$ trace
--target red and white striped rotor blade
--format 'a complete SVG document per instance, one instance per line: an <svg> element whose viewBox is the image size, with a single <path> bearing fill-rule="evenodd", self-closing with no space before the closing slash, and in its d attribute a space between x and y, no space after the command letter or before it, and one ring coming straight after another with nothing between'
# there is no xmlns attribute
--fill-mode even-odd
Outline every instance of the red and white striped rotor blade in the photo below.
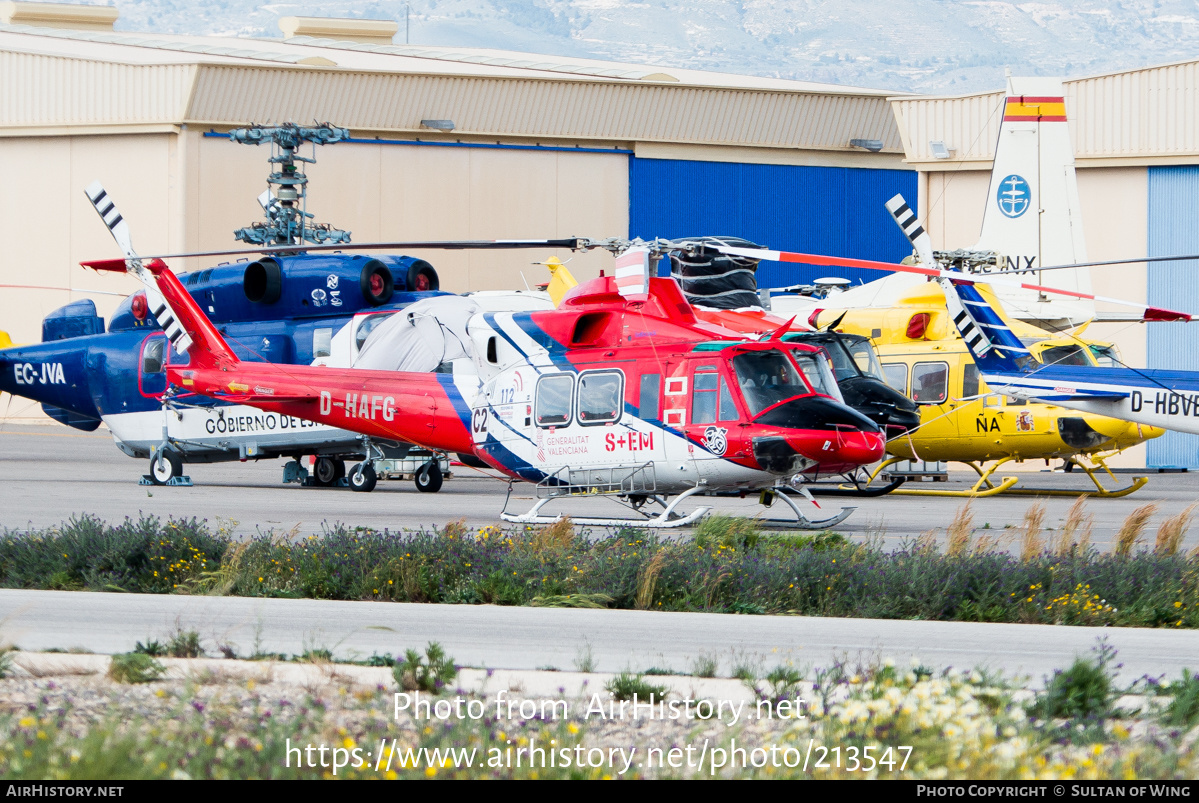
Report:
<svg viewBox="0 0 1199 803"><path fill-rule="evenodd" d="M1092 300L1142 309L1142 321L1193 321L1196 317L1190 314L1109 297L1050 287L1008 279L914 265L904 265L895 263L764 249L752 249L713 245L707 246L726 254L765 260L793 263L841 267L849 267L909 273L972 283L1022 288L1046 293Z"/></svg>
<svg viewBox="0 0 1199 803"><path fill-rule="evenodd" d="M636 247L628 250L615 259L615 281L619 293L627 299L635 301L643 301L647 299L649 290L648 286L651 263L649 248Z"/></svg>

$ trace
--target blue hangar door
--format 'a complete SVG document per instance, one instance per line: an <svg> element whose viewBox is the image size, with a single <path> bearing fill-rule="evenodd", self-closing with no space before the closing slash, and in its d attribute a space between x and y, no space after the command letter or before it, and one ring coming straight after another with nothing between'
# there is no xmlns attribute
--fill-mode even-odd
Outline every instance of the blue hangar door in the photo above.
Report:
<svg viewBox="0 0 1199 803"><path fill-rule="evenodd" d="M906 170L793 166L630 158L630 236L647 239L711 235L737 236L774 249L897 262L912 253L909 244L884 207L886 201L899 192L914 206L917 196L917 173ZM784 287L826 276L842 276L856 283L873 281L884 275L873 270L819 267L762 262L757 272L761 287Z"/></svg>
<svg viewBox="0 0 1199 803"><path fill-rule="evenodd" d="M1199 253L1199 166L1148 167L1148 256L1164 256ZM1148 300L1150 304L1199 314L1199 260L1194 261L1148 264ZM1196 333L1195 324L1147 324L1147 365L1154 368L1199 371L1199 350L1194 348ZM1174 467L1199 468L1199 435L1168 432L1162 437L1147 442L1147 463L1149 467Z"/></svg>

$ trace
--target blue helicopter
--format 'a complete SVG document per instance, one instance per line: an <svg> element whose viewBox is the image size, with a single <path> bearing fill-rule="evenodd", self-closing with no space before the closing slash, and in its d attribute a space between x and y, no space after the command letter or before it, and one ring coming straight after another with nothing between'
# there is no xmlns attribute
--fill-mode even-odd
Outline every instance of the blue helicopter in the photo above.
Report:
<svg viewBox="0 0 1199 803"><path fill-rule="evenodd" d="M141 290L123 300L106 326L90 298L73 302L44 317L41 343L0 350L0 390L39 402L47 415L68 426L92 432L104 421L123 453L151 461L145 483L187 485L183 464L292 456L283 478L318 485L343 484L346 459L384 461L387 469L356 473L366 477L411 475L420 491L439 491L448 465L447 459L401 443L365 443L358 435L328 426L167 389L166 366L188 361L173 350L160 322L171 324ZM289 125L234 130L230 138L247 144L272 144L270 187L259 199L268 219L235 232L236 239L262 247L271 255L181 275L185 287L223 332L240 358L286 364L351 365L373 326L414 301L441 294L437 272L428 262L410 257L306 252L305 242L326 246L349 242L350 233L314 223L305 205L307 180L299 165L316 160L295 153L303 142L327 144L347 139L349 131L328 125L308 127ZM298 460L303 455L316 455L311 478ZM360 492L374 489L374 480L349 485Z"/></svg>

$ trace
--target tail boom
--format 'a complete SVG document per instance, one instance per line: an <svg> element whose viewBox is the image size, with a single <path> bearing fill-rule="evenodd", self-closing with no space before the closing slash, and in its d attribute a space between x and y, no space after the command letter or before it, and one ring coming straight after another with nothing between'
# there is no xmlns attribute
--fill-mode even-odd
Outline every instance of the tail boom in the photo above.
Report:
<svg viewBox="0 0 1199 803"><path fill-rule="evenodd" d="M240 363L225 367L168 366L167 378L170 383L192 392L345 429L375 438L409 442L433 450L473 453L469 409L448 375L351 369L341 370L318 366L284 366L262 363Z"/></svg>

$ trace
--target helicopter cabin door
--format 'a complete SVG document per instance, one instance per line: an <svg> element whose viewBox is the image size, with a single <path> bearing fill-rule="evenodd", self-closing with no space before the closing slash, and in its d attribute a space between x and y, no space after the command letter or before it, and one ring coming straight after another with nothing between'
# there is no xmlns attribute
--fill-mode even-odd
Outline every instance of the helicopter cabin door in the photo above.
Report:
<svg viewBox="0 0 1199 803"><path fill-rule="evenodd" d="M166 373L168 342L165 336L161 334L156 334L148 337L143 341L139 363L139 390L143 396L151 398L160 398L166 390Z"/></svg>
<svg viewBox="0 0 1199 803"><path fill-rule="evenodd" d="M687 407L684 430L689 438L689 454L701 476L705 476L709 467L715 470L719 461L727 456L741 456L744 451L741 422L745 420L735 401L731 376L727 373L725 360L701 359L692 361L689 380L690 388L690 403Z"/></svg>
<svg viewBox="0 0 1199 803"><path fill-rule="evenodd" d="M910 443L913 458L920 460L926 459L920 452L922 444L935 449L939 452L956 441L959 436L955 412L960 403L960 397L955 397L951 390L956 391L960 386L960 355L949 353L933 355L924 354L911 356L907 364L909 395L920 407L921 425L916 434L902 440ZM895 453L906 452L906 449L896 449Z"/></svg>
<svg viewBox="0 0 1199 803"><path fill-rule="evenodd" d="M579 371L544 374L537 378L533 396L533 436L536 446L537 462L545 473L574 485L584 485L601 490L612 490L630 486L627 490L652 490L655 462L661 452L661 433L629 409L628 397L640 395L641 380L634 363L623 366L610 364L578 365Z"/></svg>

